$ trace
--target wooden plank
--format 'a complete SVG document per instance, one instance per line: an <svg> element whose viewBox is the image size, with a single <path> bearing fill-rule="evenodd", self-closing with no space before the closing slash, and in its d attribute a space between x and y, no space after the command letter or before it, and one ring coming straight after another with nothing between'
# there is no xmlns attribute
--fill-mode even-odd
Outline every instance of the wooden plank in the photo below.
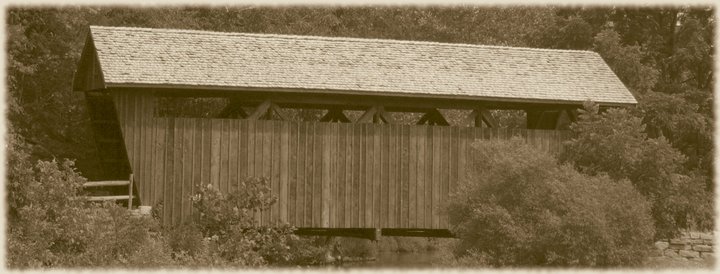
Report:
<svg viewBox="0 0 720 274"><path fill-rule="evenodd" d="M284 122L281 124L280 137L281 135L280 150L280 180L279 197L280 197L278 202L279 206L280 221L284 222L288 222L288 202L289 172L288 167L291 155L290 156L289 149L290 137L289 133L290 129L289 128L290 126L288 122Z"/></svg>
<svg viewBox="0 0 720 274"><path fill-rule="evenodd" d="M446 214L442 214L442 210L445 205L445 203L448 199L450 179L452 166L450 165L452 160L451 153L452 152L451 141L452 136L451 131L452 127L442 127L443 137L443 146L442 150L443 156L443 168L441 169L442 173L442 178L441 193L439 207L438 211L440 216L440 223L438 228L448 228L445 224L447 221Z"/></svg>
<svg viewBox="0 0 720 274"><path fill-rule="evenodd" d="M380 207L380 222L379 227L389 227L389 208L388 203L390 194L389 189L389 171L390 165L389 158L390 160L389 153L391 148L389 142L392 125L382 127L380 145L381 160L380 189Z"/></svg>
<svg viewBox="0 0 720 274"><path fill-rule="evenodd" d="M386 178L383 184L386 184L385 193L383 197L386 201L384 211L385 209L386 219L385 228L394 228L396 219L395 216L395 194L396 192L394 188L396 184L395 178L397 163L397 129L400 125L394 124L386 126L387 130L385 133L385 143L383 147L383 152L387 152L387 159L384 161L386 169Z"/></svg>
<svg viewBox="0 0 720 274"><path fill-rule="evenodd" d="M181 213L180 222L189 221L189 217L191 213L191 206L189 198L192 194L192 176L194 156L193 155L193 146L194 142L193 138L194 126L194 119L184 119L183 134L183 145L182 143L183 151L182 182L182 187L180 199L181 207Z"/></svg>
<svg viewBox="0 0 720 274"><path fill-rule="evenodd" d="M220 161L219 178L220 188L221 192L226 194L230 192L229 187L229 173L230 169L229 162L229 154L230 150L229 146L230 142L229 129L230 125L229 124L230 120L226 119L220 119L221 130L220 135Z"/></svg>
<svg viewBox="0 0 720 274"><path fill-rule="evenodd" d="M331 151L330 146L330 129L323 123L317 123L316 126L322 132L320 136L323 143L318 146L320 146L322 158L320 159L321 165L321 187L319 192L320 196L321 206L320 205L321 221L320 226L325 228L329 227L330 221L330 197L331 193L330 184L330 155Z"/></svg>
<svg viewBox="0 0 720 274"><path fill-rule="evenodd" d="M338 124L338 165L337 174L338 194L337 198L338 206L336 213L337 223L337 227L349 227L346 222L347 206L346 207L347 189L347 159L347 125L343 124Z"/></svg>
<svg viewBox="0 0 720 274"><path fill-rule="evenodd" d="M365 159L364 186L364 223L363 227L371 228L373 224L372 222L373 218L372 211L372 184L373 176L372 178L373 170L373 139L374 129L372 124L364 125L366 131L364 135L365 149L366 158Z"/></svg>
<svg viewBox="0 0 720 274"><path fill-rule="evenodd" d="M408 160L409 150L408 146L409 142L409 130L410 126L402 125L401 128L401 134L402 138L400 143L402 164L401 168L402 176L401 181L402 185L401 194L401 227L408 227L409 221L409 162Z"/></svg>
<svg viewBox="0 0 720 274"><path fill-rule="evenodd" d="M194 123L193 124L193 149L192 178L191 185L190 194L193 195L198 191L197 187L201 183L202 179L201 174L202 165L203 132L203 128L202 119L193 119ZM192 201L188 201L191 210L190 217L195 216L197 213L195 209L192 205Z"/></svg>
<svg viewBox="0 0 720 274"><path fill-rule="evenodd" d="M117 186L124 186L129 185L129 180L111 180L109 181L89 181L83 184L83 187L87 188L90 187L96 187Z"/></svg>
<svg viewBox="0 0 720 274"><path fill-rule="evenodd" d="M197 155L202 158L199 166L201 167L200 174L200 187L204 187L208 185L212 185L212 174L211 169L213 161L212 152L213 130L212 121L208 119L201 119L200 121L202 130L201 137L201 155Z"/></svg>
<svg viewBox="0 0 720 274"><path fill-rule="evenodd" d="M441 148L442 142L441 131L440 133L441 128L437 127L432 127L432 134L433 138L432 147L433 152L432 155L433 159L432 170L432 205L431 209L432 215L432 228L437 228L439 223L437 210L438 206L440 190L441 179L440 174L441 158Z"/></svg>
<svg viewBox="0 0 720 274"><path fill-rule="evenodd" d="M308 124L303 122L299 123L299 142L298 147L299 151L298 153L299 157L298 164L298 184L297 211L298 219L297 224L303 226L307 226L306 199L308 180L308 173L309 167L308 159L309 152L307 149Z"/></svg>
<svg viewBox="0 0 720 274"><path fill-rule="evenodd" d="M131 173L136 173L136 170L140 170L142 163L140 158L142 153L141 149L142 145L141 140L141 133L142 105L141 97L135 93L129 95L133 102L131 107L134 114L132 122L133 132L132 137L134 140L134 144L132 148L134 157L132 162L131 160Z"/></svg>
<svg viewBox="0 0 720 274"><path fill-rule="evenodd" d="M145 131L147 127L145 123L147 119L146 110L146 101L145 96L138 96L139 102L138 112L139 116L138 123L138 130L137 134L139 139L138 156L138 164L133 174L134 181L144 182L147 168L145 168L148 163L147 158L147 140ZM146 188L145 184L139 183L141 184L133 184L134 188L136 189L141 203L146 194L145 192ZM132 209L132 199L130 201L128 209ZM132 193L128 194L132 196Z"/></svg>
<svg viewBox="0 0 720 274"><path fill-rule="evenodd" d="M283 122L273 120L267 122L270 123L272 129L270 133L271 135L272 144L270 156L270 171L272 190L273 195L279 198L280 190L280 163L282 158L280 155L280 151L281 133L280 135L281 126L279 125ZM273 223L279 220L279 202L275 202L271 207L269 223Z"/></svg>
<svg viewBox="0 0 720 274"><path fill-rule="evenodd" d="M344 210L342 215L343 217L343 227L351 227L352 215L352 168L353 157L352 148L352 141L353 125L349 124L342 124L341 127L344 128L343 134L343 138L345 141L343 148L344 153L345 157L344 166L344 171L342 174L344 178L344 191L343 198Z"/></svg>
<svg viewBox="0 0 720 274"><path fill-rule="evenodd" d="M166 143L165 145L166 137L167 119L155 119L156 127L156 133L155 160L155 165L153 169L154 174L153 181L155 192L153 195L154 199L151 206L155 207L158 202L163 200L163 186L165 179L165 159Z"/></svg>
<svg viewBox="0 0 720 274"><path fill-rule="evenodd" d="M417 135L417 146L416 148L418 157L417 158L417 196L417 227L425 227L425 178L427 173L426 170L426 162L427 156L425 152L426 148L426 138L427 140L426 131L427 131L425 127L415 127Z"/></svg>
<svg viewBox="0 0 720 274"><path fill-rule="evenodd" d="M174 132L173 150L176 151L175 156L175 161L173 167L173 176L174 180L172 186L172 199L171 201L173 205L172 210L172 224L179 224L181 220L182 206L182 177L183 173L182 171L185 158L183 156L183 152L182 148L183 144L184 122L184 118L178 118L175 125Z"/></svg>
<svg viewBox="0 0 720 274"><path fill-rule="evenodd" d="M239 184L239 164L238 164L240 156L239 151L239 125L238 120L227 120L229 125L228 130L229 136L228 151L227 156L228 154L228 192L237 191Z"/></svg>
<svg viewBox="0 0 720 274"><path fill-rule="evenodd" d="M325 133L322 126L318 123L312 123L315 134L313 140L314 170L313 172L314 176L312 197L313 201L311 214L312 213L313 226L320 227L323 225L322 214L322 207L323 181L322 179L323 175L322 156L323 158L323 137Z"/></svg>
<svg viewBox="0 0 720 274"><path fill-rule="evenodd" d="M417 132L415 127L409 127L409 143L407 144L408 148L408 160L409 172L408 170L409 175L408 179L409 183L409 187L408 189L409 193L408 208L409 206L408 217L408 227L414 228L418 228L417 221L417 172L418 174L417 161L418 155L416 147L417 147L417 138L418 140Z"/></svg>
<svg viewBox="0 0 720 274"><path fill-rule="evenodd" d="M272 162L272 131L272 124L267 121L257 121L258 129L260 129L262 142L261 150L258 156L259 158L258 162L260 170L258 172L259 175L269 180L270 185L272 188L272 178L271 174ZM269 224L270 219L271 209L268 209L261 212L261 224L265 225Z"/></svg>
<svg viewBox="0 0 720 274"><path fill-rule="evenodd" d="M123 200L127 200L129 197L129 195L117 195L115 196L91 196L87 197L87 200L92 202L97 201L108 201ZM135 196L132 197L135 198Z"/></svg>
<svg viewBox="0 0 720 274"><path fill-rule="evenodd" d="M433 156L434 156L433 149L433 134L432 127L428 126L426 130L426 134L425 151L426 155L425 156L425 184L424 195L425 209L424 207L425 222L424 227L428 228L432 228L432 202L433 178L433 163L434 165Z"/></svg>
<svg viewBox="0 0 720 274"><path fill-rule="evenodd" d="M287 169L288 167L287 204L287 222L291 225L296 225L296 208L298 169L298 123L294 122L290 122L288 128L288 149L289 159Z"/></svg>
<svg viewBox="0 0 720 274"><path fill-rule="evenodd" d="M211 141L210 164L210 183L215 189L220 189L220 157L221 149L220 145L221 139L221 120L211 120Z"/></svg>
<svg viewBox="0 0 720 274"><path fill-rule="evenodd" d="M373 140L373 156L372 191L372 200L373 206L371 210L372 214L372 225L376 228L380 228L380 198L382 194L380 190L381 170L382 165L381 144L381 138L380 138L383 133L382 129L384 128L384 125L374 124L372 127L374 131L372 136Z"/></svg>
<svg viewBox="0 0 720 274"><path fill-rule="evenodd" d="M331 123L332 134L330 135L332 148L331 155L331 169L330 173L331 179L330 183L331 185L331 197L330 220L331 227L336 228L340 227L338 214L341 202L339 192L339 185L340 181L339 174L339 170L341 163L341 159L344 158L340 151L339 146L340 137L339 136L339 123Z"/></svg>
<svg viewBox="0 0 720 274"><path fill-rule="evenodd" d="M240 180L245 180L249 175L248 169L249 165L248 158L248 150L249 144L248 144L250 136L248 126L247 120L238 120L239 128L239 138L240 142L239 149L239 155L238 159L239 163L239 172L238 176Z"/></svg>
<svg viewBox="0 0 720 274"><path fill-rule="evenodd" d="M448 193L447 201L451 200L450 196L455 193L456 193L457 189L459 175L459 160L458 162L459 154L460 128L455 126L452 130L451 135L450 166L450 179ZM449 228L449 219L446 219L446 225L442 228Z"/></svg>
<svg viewBox="0 0 720 274"><path fill-rule="evenodd" d="M352 132L351 141L353 162L351 162L352 166L352 174L351 181L352 179L351 194L350 196L352 205L351 216L351 223L352 227L360 227L360 218L361 214L359 214L360 206L360 190L359 192L360 186L359 182L360 180L360 169L361 157L360 138L362 131L361 125L351 125Z"/></svg>

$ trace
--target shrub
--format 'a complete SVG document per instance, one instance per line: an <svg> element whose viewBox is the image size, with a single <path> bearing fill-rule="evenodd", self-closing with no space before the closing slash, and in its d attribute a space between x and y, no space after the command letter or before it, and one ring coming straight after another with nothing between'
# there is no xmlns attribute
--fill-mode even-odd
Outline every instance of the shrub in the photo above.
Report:
<svg viewBox="0 0 720 274"><path fill-rule="evenodd" d="M590 175L605 174L616 180L629 179L637 190L652 202L652 213L658 236L662 238L669 238L678 234L680 228L687 228L691 223L706 229L712 228L712 196L705 188L705 178L683 169L686 157L672 146L664 137L653 139L647 137L642 119L634 116L624 109L610 109L599 115L597 105L588 102L580 113L578 121L570 127L576 133L575 137L566 143L564 153L559 156L562 161L571 163L583 172Z"/></svg>
<svg viewBox="0 0 720 274"><path fill-rule="evenodd" d="M8 225L8 234L7 265L11 268L102 266L124 266L131 263L137 266L159 266L169 263L166 252L154 253L158 249L162 249L162 244L151 236L149 231L158 225L151 218L131 218L127 210L112 203L100 205L89 204L81 194L82 184L86 181L74 168L72 161L39 161L33 166L23 145L16 139L11 138L8 148L8 198L11 214Z"/></svg>
<svg viewBox="0 0 720 274"><path fill-rule="evenodd" d="M292 262L296 259L305 256L296 244L294 251L289 243L299 240L293 233L294 228L281 224L270 226L260 226L256 224L253 214L258 211L268 209L277 199L272 196L268 181L264 178L248 178L240 183L238 187L227 194L222 193L210 185L200 186L197 194L193 196L192 201L199 214L197 223L204 237L215 239L213 252L230 265L245 266L253 266L269 264L283 265ZM296 257L294 252L301 255Z"/></svg>
<svg viewBox="0 0 720 274"><path fill-rule="evenodd" d="M552 156L529 146L519 139L507 141L481 141L473 144L473 153L477 153L467 180L461 183L446 209L452 230L461 240L454 251L457 258L471 258L466 261L500 265L532 266L539 265L574 266L604 266L637 264L642 260L654 234L648 203L627 180L616 181L606 176L590 176L582 174L567 165L559 165Z"/></svg>

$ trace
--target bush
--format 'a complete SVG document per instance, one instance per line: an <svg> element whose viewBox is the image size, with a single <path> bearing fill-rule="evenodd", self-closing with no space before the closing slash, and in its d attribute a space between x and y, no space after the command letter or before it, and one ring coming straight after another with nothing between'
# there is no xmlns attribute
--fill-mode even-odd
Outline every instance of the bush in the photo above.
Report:
<svg viewBox="0 0 720 274"><path fill-rule="evenodd" d="M712 194L705 190L705 178L695 173L686 171L683 166L687 158L672 146L664 137L653 139L647 137L642 119L634 116L624 109L610 109L599 115L597 104L585 103L585 110L581 110L578 121L570 127L577 135L565 144L565 152L559 156L562 161L571 163L583 172L590 175L605 174L616 180L626 179L631 181L637 190L652 202L652 212L658 237L669 238L676 236L681 228L686 228L691 225L697 225L702 229L712 228Z"/></svg>
<svg viewBox="0 0 720 274"><path fill-rule="evenodd" d="M507 141L481 141L473 144L473 152L479 155L473 163L467 181L461 183L446 209L451 227L451 231L461 239L454 252L459 261L480 262L498 266L504 265L525 266L547 265L562 266L604 266L637 264L642 260L654 234L648 203L627 180L614 181L607 176L590 176L582 174L567 165L559 165L552 156L529 146L519 139Z"/></svg>
<svg viewBox="0 0 720 274"><path fill-rule="evenodd" d="M264 178L249 178L241 182L239 187L227 194L222 193L210 185L198 187L199 191L193 198L193 205L199 214L197 224L204 237L214 238L214 248L212 252L224 260L227 264L235 266L256 266L268 264L279 265L285 265L299 262L308 261L307 254L315 254L314 247L303 244L301 240L293 234L294 228L283 224L278 224L271 226L260 226L256 224L253 214L258 211L268 209L277 199L272 196L268 181Z"/></svg>
<svg viewBox="0 0 720 274"><path fill-rule="evenodd" d="M157 224L149 218L130 218L128 210L111 203L100 205L88 203L81 194L82 186L86 181L75 169L72 161L38 161L33 164L26 147L21 140L11 133L8 138L7 195L10 212L7 233L8 237L7 264L10 268L100 266L150 265L158 266L169 262L162 252L157 253L148 249L162 248L161 244L150 236L149 230L157 228Z"/></svg>

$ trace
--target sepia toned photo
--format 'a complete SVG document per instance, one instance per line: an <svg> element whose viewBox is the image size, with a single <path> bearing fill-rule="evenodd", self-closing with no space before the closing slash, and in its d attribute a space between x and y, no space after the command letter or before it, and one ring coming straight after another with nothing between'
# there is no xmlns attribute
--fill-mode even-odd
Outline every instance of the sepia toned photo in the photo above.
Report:
<svg viewBox="0 0 720 274"><path fill-rule="evenodd" d="M648 270L714 270L714 76L715 7L710 5L641 6L581 5L315 5L115 6L103 5L25 6L16 4L5 7L6 29L5 269L14 270L94 269L157 270L270 270L515 270L519 269Z"/></svg>

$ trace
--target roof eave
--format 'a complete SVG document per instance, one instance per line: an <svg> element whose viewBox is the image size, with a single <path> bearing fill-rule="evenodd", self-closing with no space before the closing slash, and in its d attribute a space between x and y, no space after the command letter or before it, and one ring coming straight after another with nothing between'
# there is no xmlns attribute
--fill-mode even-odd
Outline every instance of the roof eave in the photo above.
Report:
<svg viewBox="0 0 720 274"><path fill-rule="evenodd" d="M360 90L315 89L293 88L285 88L279 87L275 88L261 87L212 86L208 85L157 84L135 83L111 83L105 82L106 88L156 88L169 89L192 90L237 91L261 91L299 93L311 93L317 95L329 94L340 95L358 95L384 97L406 97L432 99L461 100L471 100L510 103L561 105L582 105L586 100L562 100L540 99L496 97L465 95L455 94L449 95L414 93L380 92L381 91ZM629 107L637 105L637 101L634 97L634 103L622 102L594 101L604 107Z"/></svg>

